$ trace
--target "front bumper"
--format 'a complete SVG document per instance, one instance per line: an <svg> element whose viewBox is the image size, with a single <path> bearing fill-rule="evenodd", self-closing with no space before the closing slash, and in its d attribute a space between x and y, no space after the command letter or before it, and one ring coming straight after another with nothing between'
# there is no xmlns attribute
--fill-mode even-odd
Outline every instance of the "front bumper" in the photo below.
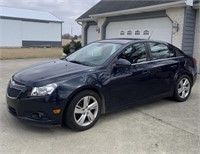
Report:
<svg viewBox="0 0 200 154"><path fill-rule="evenodd" d="M44 97L30 98L20 99L9 97L8 94L6 98L7 102L7 105L9 113L21 120L21 121L26 122L32 125L37 126L45 127L46 126L57 126L62 124L62 117L64 108L62 104L55 102L51 102L47 101L48 99ZM58 114L54 114L52 111L56 109L61 109L61 112Z"/></svg>

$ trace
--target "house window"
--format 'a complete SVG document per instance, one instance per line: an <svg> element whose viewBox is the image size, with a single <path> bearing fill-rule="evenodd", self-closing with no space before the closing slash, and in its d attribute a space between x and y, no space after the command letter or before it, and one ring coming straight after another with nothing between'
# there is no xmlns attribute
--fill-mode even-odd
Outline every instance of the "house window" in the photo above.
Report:
<svg viewBox="0 0 200 154"><path fill-rule="evenodd" d="M125 35L125 33L122 29L122 31L120 31L120 35Z"/></svg>
<svg viewBox="0 0 200 154"><path fill-rule="evenodd" d="M140 35L140 30L136 30L135 33L135 35Z"/></svg>
<svg viewBox="0 0 200 154"><path fill-rule="evenodd" d="M132 31L130 29L128 32L127 30L127 35L132 35Z"/></svg>
<svg viewBox="0 0 200 154"><path fill-rule="evenodd" d="M144 30L143 35L149 35L149 30Z"/></svg>

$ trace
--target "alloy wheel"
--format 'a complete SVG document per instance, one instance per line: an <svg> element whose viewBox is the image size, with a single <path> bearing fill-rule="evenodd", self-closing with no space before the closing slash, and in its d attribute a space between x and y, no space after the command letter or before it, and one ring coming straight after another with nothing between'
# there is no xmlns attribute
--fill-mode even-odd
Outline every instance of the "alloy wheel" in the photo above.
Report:
<svg viewBox="0 0 200 154"><path fill-rule="evenodd" d="M189 95L190 91L190 85L191 87L190 82L187 78L182 78L179 83L178 86L178 93L179 97L183 99L187 97Z"/></svg>
<svg viewBox="0 0 200 154"><path fill-rule="evenodd" d="M76 123L80 126L87 126L91 124L96 118L98 113L99 107L97 100L94 97L90 96L86 96L82 98L81 98L76 105L74 111L74 118Z"/></svg>

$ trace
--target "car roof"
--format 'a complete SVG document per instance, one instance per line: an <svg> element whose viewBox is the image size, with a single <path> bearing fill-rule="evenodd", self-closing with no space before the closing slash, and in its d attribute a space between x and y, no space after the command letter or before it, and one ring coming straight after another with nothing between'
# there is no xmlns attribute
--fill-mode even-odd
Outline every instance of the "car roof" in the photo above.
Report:
<svg viewBox="0 0 200 154"><path fill-rule="evenodd" d="M124 44L128 44L136 42L145 41L149 42L149 41L162 43L166 43L166 42L155 40L144 39L138 38L114 38L110 39L107 39L98 41L96 42L103 43L115 43Z"/></svg>

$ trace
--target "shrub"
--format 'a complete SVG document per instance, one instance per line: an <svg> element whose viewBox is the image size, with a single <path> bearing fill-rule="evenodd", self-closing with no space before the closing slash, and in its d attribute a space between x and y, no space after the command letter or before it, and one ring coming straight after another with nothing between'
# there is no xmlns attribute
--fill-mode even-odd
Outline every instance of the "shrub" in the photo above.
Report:
<svg viewBox="0 0 200 154"><path fill-rule="evenodd" d="M67 55L71 54L70 53L70 44L66 44L68 45L63 46L63 52Z"/></svg>
<svg viewBox="0 0 200 154"><path fill-rule="evenodd" d="M64 46L63 47L63 52L67 55L71 54L70 53L70 43ZM74 42L74 47L75 51L76 51L82 47L82 45L80 41L76 42Z"/></svg>
<svg viewBox="0 0 200 154"><path fill-rule="evenodd" d="M79 41L77 42L75 42L75 51L81 48L82 46L81 42Z"/></svg>

